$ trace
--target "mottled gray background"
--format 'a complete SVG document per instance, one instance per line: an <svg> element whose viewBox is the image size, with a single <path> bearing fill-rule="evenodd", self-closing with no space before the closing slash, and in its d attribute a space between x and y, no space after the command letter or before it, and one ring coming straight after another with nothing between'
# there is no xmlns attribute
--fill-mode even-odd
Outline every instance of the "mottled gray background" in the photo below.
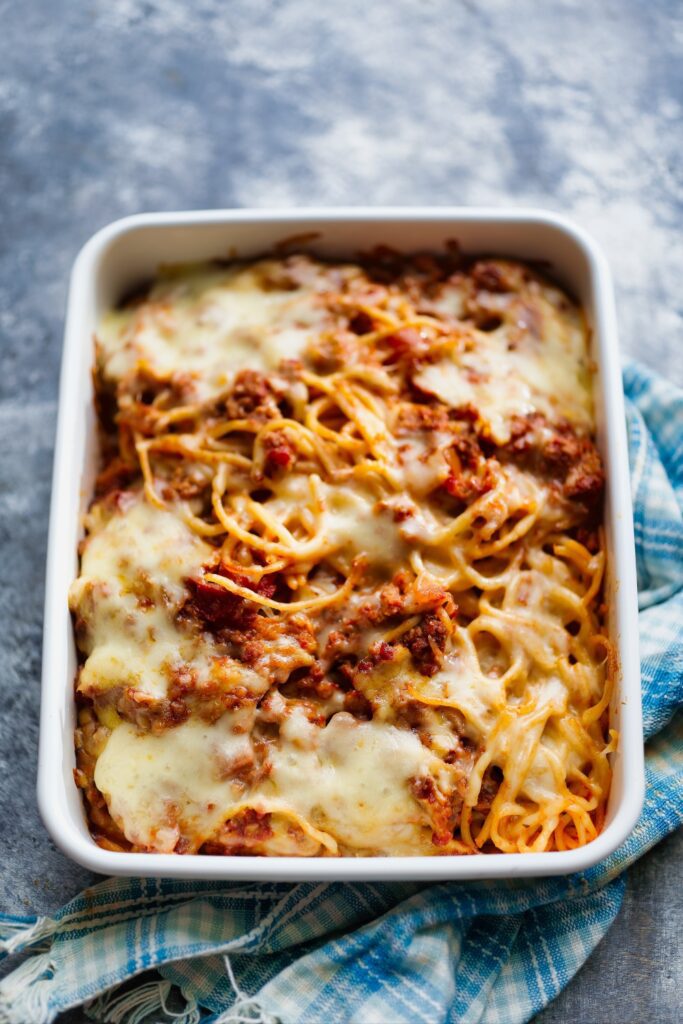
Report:
<svg viewBox="0 0 683 1024"><path fill-rule="evenodd" d="M43 571L57 380L67 276L77 249L94 230L116 217L141 210L303 204L534 204L569 213L594 233L606 248L616 279L623 348L683 383L681 272L683 267L681 145L683 6L675 0L580 2L556 0L394 0L384 3L350 0L341 3L190 0L32 0L22 3L0 2L0 631L3 706L0 718L0 907L17 913L51 911L91 879L54 849L38 821L34 799ZM538 1022L677 1022L680 1009L681 836L670 838L632 870L623 913L593 958Z"/></svg>

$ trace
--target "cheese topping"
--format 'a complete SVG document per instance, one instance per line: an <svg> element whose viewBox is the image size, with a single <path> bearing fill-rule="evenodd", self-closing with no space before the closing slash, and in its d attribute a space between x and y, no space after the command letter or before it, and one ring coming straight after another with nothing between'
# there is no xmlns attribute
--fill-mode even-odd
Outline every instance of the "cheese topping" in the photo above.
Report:
<svg viewBox="0 0 683 1024"><path fill-rule="evenodd" d="M137 845L162 852L172 852L181 836L191 836L191 850L196 849L217 830L233 804L239 804L239 789L230 780L232 765L254 758L249 737L232 731L231 715L226 715L218 722L210 725L194 718L161 734L139 733L130 723L122 723L112 734L96 766L95 783L107 799L113 817L124 825L127 837Z"/></svg>
<svg viewBox="0 0 683 1024"><path fill-rule="evenodd" d="M510 438L511 417L539 412L553 421L564 419L587 431L592 425L592 405L587 375L584 333L577 322L558 330L556 317L540 337L529 334L511 343L509 330L504 326L490 333L476 332L472 341L461 351L455 350L448 357L421 370L415 377L417 385L449 406L475 408L496 443L505 444Z"/></svg>
<svg viewBox="0 0 683 1024"><path fill-rule="evenodd" d="M101 370L106 380L117 381L141 366L162 379L177 373L190 375L193 398L204 399L221 390L238 370L247 367L267 372L276 368L282 359L296 359L331 318L317 297L327 281L312 274L301 284L277 278L278 264L274 261L262 261L251 266L232 268L189 269L186 273L170 272L155 285L143 303L105 314L97 333Z"/></svg>
<svg viewBox="0 0 683 1024"><path fill-rule="evenodd" d="M81 572L70 591L70 609L88 626L80 646L87 656L79 676L78 691L91 696L111 689L131 688L139 695L158 700L166 698L173 678L192 679L193 685L232 690L245 687L251 695L261 695L269 683L246 666L226 657L208 633L184 630L177 616L188 596L187 579L198 576L214 550L191 531L179 517L146 503L141 493L128 493L122 507L107 515L101 505L95 507L88 521L89 535L82 555Z"/></svg>
<svg viewBox="0 0 683 1024"><path fill-rule="evenodd" d="M128 724L121 725L112 734L96 765L95 782L108 801L113 818L124 823L127 837L142 847L172 851L181 835L192 836L193 850L214 834L235 808L247 802L254 808L268 808L271 813L293 812L349 850L392 853L430 852L431 836L407 784L410 779L449 773L412 732L373 722L357 722L350 714L335 714L324 729L304 721L297 731L283 729L281 743L270 752L267 780L247 792L231 780L231 765L254 759L249 737L233 732L230 714L211 726L193 719L160 735L140 734ZM291 852L298 852L294 842Z"/></svg>

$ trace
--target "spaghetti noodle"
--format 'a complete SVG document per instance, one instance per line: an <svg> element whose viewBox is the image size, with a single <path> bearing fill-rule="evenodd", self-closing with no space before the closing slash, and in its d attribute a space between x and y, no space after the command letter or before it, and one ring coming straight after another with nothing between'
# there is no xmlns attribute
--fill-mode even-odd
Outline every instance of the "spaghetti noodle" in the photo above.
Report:
<svg viewBox="0 0 683 1024"><path fill-rule="evenodd" d="M604 543L601 526L602 466L594 444L587 328L569 297L525 265L501 260L464 261L455 253L406 259L381 250L355 264L326 263L301 255L241 264L191 266L164 271L148 293L105 317L97 335L95 379L104 458L70 601L81 659L78 675L77 784L83 789L92 833L108 849L186 853L330 856L445 854L563 850L591 841L602 828L610 782L609 700L617 667L603 624Z"/></svg>

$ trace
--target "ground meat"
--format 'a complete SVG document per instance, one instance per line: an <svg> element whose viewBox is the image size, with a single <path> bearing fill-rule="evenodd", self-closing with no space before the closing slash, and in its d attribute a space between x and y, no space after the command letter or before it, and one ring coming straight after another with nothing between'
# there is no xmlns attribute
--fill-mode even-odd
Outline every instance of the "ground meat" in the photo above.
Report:
<svg viewBox="0 0 683 1024"><path fill-rule="evenodd" d="M455 436L451 448L456 456L456 465L441 486L442 492L450 498L454 498L460 504L467 504L491 489L495 483L495 471L491 463L485 456L474 434L468 430L464 430Z"/></svg>
<svg viewBox="0 0 683 1024"><path fill-rule="evenodd" d="M119 457L114 457L97 476L94 490L96 498L100 498L114 491L124 490L131 484L138 474L137 468Z"/></svg>
<svg viewBox="0 0 683 1024"><path fill-rule="evenodd" d="M470 268L470 275L477 288L494 293L504 293L516 290L519 283L506 265L497 262L487 261L478 261Z"/></svg>
<svg viewBox="0 0 683 1024"><path fill-rule="evenodd" d="M432 286L449 278L462 264L462 256L456 243L449 242L444 253L416 253L409 257L386 246L379 246L361 258L361 262L366 274L374 281L388 285L394 284L411 294L415 293L419 298Z"/></svg>
<svg viewBox="0 0 683 1024"><path fill-rule="evenodd" d="M184 698L185 694L174 694L169 698L159 698L132 687L125 687L121 691L116 704L116 710L124 718L133 723L139 728L148 731L159 732L181 724L188 719L191 711Z"/></svg>
<svg viewBox="0 0 683 1024"><path fill-rule="evenodd" d="M397 437L405 436L416 432L445 431L449 429L451 424L448 407L435 401L431 404L402 403L399 410L399 415L394 431Z"/></svg>
<svg viewBox="0 0 683 1024"><path fill-rule="evenodd" d="M456 500L459 505L467 505L474 500L492 488L494 480L491 473L480 476L465 472L459 473L450 473L441 486L442 490L447 496Z"/></svg>
<svg viewBox="0 0 683 1024"><path fill-rule="evenodd" d="M456 616L457 607L451 595L433 580L412 577L406 573L399 573L391 583L386 585L372 598L360 605L357 614L342 621L337 629L329 633L322 656L341 687L354 686L358 673L370 672L378 665L395 657L396 647L384 641L377 641L366 650L364 644L368 627L384 624L389 620L398 621L417 614L425 615L422 624L408 631L397 642L411 647L415 662L424 675L433 675L438 666L438 651L445 649L446 631L440 618L432 613L441 607L451 619Z"/></svg>
<svg viewBox="0 0 683 1024"><path fill-rule="evenodd" d="M237 657L260 675L275 683L284 683L294 671L313 666L317 642L310 620L302 613L284 618L255 615L247 629L223 629L216 633L217 638L234 648ZM277 596L285 596L277 591Z"/></svg>
<svg viewBox="0 0 683 1024"><path fill-rule="evenodd" d="M280 416L275 393L270 380L262 374L253 370L246 369L241 371L237 374L231 391L224 400L225 415L230 419L246 419L262 421Z"/></svg>
<svg viewBox="0 0 683 1024"><path fill-rule="evenodd" d="M246 855L258 853L257 847L262 843L272 837L271 814L267 812L260 812L253 808L247 808L224 824L218 834L201 847L200 852L205 854L226 855Z"/></svg>
<svg viewBox="0 0 683 1024"><path fill-rule="evenodd" d="M238 595L234 594L220 586L202 578L191 578L186 581L190 592L190 598L183 610L185 614L189 613L200 620L204 627L210 630L235 629L247 629L253 626L259 606ZM214 571L240 585L266 597L273 597L278 589L277 574L266 576L257 583L244 577L240 577L218 567Z"/></svg>
<svg viewBox="0 0 683 1024"><path fill-rule="evenodd" d="M469 431L464 431L456 435L452 443L451 448L457 453L459 461L463 467L468 469L473 472L480 470L484 459L481 447L475 435Z"/></svg>
<svg viewBox="0 0 683 1024"><path fill-rule="evenodd" d="M408 616L435 609L443 606L449 615L456 609L451 595L435 580L427 575L412 577L407 572L399 572L392 582L383 586L379 594L379 608L374 600L361 605L361 616L367 616L370 622L379 622L398 614Z"/></svg>
<svg viewBox="0 0 683 1024"><path fill-rule="evenodd" d="M591 554L595 554L601 549L600 535L599 530L595 528L590 528L583 526L578 528L574 531L575 539L586 547Z"/></svg>
<svg viewBox="0 0 683 1024"><path fill-rule="evenodd" d="M521 415L512 416L509 424L510 440L499 449L500 454L504 454L521 458L531 458L532 454L538 449L540 442L538 434L544 427L546 422L545 417L539 413L531 413L525 416Z"/></svg>
<svg viewBox="0 0 683 1024"><path fill-rule="evenodd" d="M359 662L357 666L357 671L362 672L369 672L380 663L392 660L394 656L394 650L392 646L384 641L378 641L369 648L368 655Z"/></svg>
<svg viewBox="0 0 683 1024"><path fill-rule="evenodd" d="M448 797L439 790L432 776L421 776L411 780L411 791L414 797L426 810L433 830L432 841L436 846L445 846L451 841L456 822L462 805L462 797Z"/></svg>
<svg viewBox="0 0 683 1024"><path fill-rule="evenodd" d="M327 701L336 693L340 691L339 685L334 681L326 676L322 664L316 660L313 664L295 670L280 688L280 692L288 698L303 700L309 702L313 700Z"/></svg>
<svg viewBox="0 0 683 1024"><path fill-rule="evenodd" d="M463 406L457 409L449 409L437 403L430 405L412 404L402 406L394 431L397 437L413 438L423 434L423 442L434 446L432 450L440 452L443 457L444 472L449 473L439 485L440 495L455 499L465 504L492 488L495 482L493 469L486 456L491 454L483 451L482 443L471 424L478 419L478 411L472 406Z"/></svg>
<svg viewBox="0 0 683 1024"><path fill-rule="evenodd" d="M255 839L263 839L271 837L273 832L270 822L270 814L257 811L256 809L248 808L240 814L231 819L224 826L224 830L230 833L244 837L249 836Z"/></svg>
<svg viewBox="0 0 683 1024"><path fill-rule="evenodd" d="M164 500L171 502L179 498L185 500L197 498L207 494L211 486L211 476L207 468L199 464L189 464L183 459L172 453L164 453L165 463L163 470L164 479L163 484L157 481L157 485Z"/></svg>
<svg viewBox="0 0 683 1024"><path fill-rule="evenodd" d="M287 437L285 431L275 430L267 435L264 442L265 455L264 466L264 475L272 477L279 473L286 472L292 468L296 460L296 450Z"/></svg>
<svg viewBox="0 0 683 1024"><path fill-rule="evenodd" d="M343 654L336 656L338 651L345 651L350 645L349 638L338 632L333 640L331 635L325 650L326 656L330 658L328 672L338 684L342 690L347 690L353 686L357 663L357 657L352 654Z"/></svg>
<svg viewBox="0 0 683 1024"><path fill-rule="evenodd" d="M391 583L386 584L374 595L360 605L356 614L344 620L328 636L324 651L324 658L335 663L335 670L344 673L343 661L352 654L355 658L366 654L361 646L368 627L380 625L389 620L398 619L444 607L449 615L454 614L456 609L452 596L432 579L416 577L402 571L396 575ZM368 667L387 658L368 652ZM354 660L353 667L348 670L351 679L356 666ZM389 644L384 644L383 648L391 649ZM375 652L380 649L375 645Z"/></svg>
<svg viewBox="0 0 683 1024"><path fill-rule="evenodd" d="M516 417L512 424L511 437L509 443L498 450L500 457L513 459L531 471L559 482L564 497L583 503L589 512L596 509L602 497L605 479L601 457L594 443L589 437L580 434L568 423L550 425L541 414L533 414L526 417Z"/></svg>
<svg viewBox="0 0 683 1024"><path fill-rule="evenodd" d="M389 349L391 353L388 362L393 363L404 359L409 362L414 362L425 356L430 348L429 343L415 328L403 328L382 339L382 346Z"/></svg>
<svg viewBox="0 0 683 1024"><path fill-rule="evenodd" d="M395 580L383 586L376 596L361 605L359 617L354 621L359 629L364 629L367 624L377 625L388 619L401 614L405 604L405 595L399 582Z"/></svg>
<svg viewBox="0 0 683 1024"><path fill-rule="evenodd" d="M444 652L448 635L446 627L439 616L432 614L428 614L423 617L421 622L403 635L402 641L411 653L414 662L420 673L426 676L432 676L439 670L441 662L440 655Z"/></svg>
<svg viewBox="0 0 683 1024"><path fill-rule="evenodd" d="M455 420L471 424L475 424L479 419L479 412L475 406L471 403L465 403L460 405L452 407L450 411L451 417Z"/></svg>
<svg viewBox="0 0 683 1024"><path fill-rule="evenodd" d="M592 508L598 503L602 496L605 482L605 476L600 455L592 441L584 438L584 444L577 453L577 461L573 463L568 472L565 480L564 493L568 498L582 501Z"/></svg>
<svg viewBox="0 0 683 1024"><path fill-rule="evenodd" d="M344 695L344 710L348 712L358 719L371 720L373 716L373 711L372 706L364 694L355 689L351 689Z"/></svg>

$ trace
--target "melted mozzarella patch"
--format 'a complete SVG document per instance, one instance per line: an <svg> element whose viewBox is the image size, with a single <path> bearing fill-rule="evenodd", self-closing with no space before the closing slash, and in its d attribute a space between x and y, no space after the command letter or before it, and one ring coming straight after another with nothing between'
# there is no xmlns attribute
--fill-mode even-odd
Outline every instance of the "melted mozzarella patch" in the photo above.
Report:
<svg viewBox="0 0 683 1024"><path fill-rule="evenodd" d="M385 569L388 575L392 575L400 563L405 562L409 548L396 523L393 510L382 506L374 495L369 494L357 485L353 488L330 488L325 499L324 528L325 536L336 549L347 554L352 559L358 556L364 556L370 565L377 569Z"/></svg>
<svg viewBox="0 0 683 1024"><path fill-rule="evenodd" d="M448 786L449 768L428 751L413 732L380 722L358 722L348 713L335 714L324 729L312 724L295 709L283 723L279 742L270 751L270 773L246 794L242 785L230 780L231 767L253 757L249 737L233 731L233 716L227 715L211 726L195 719L160 734L139 733L127 722L114 729L97 763L94 781L106 799L111 813L130 841L147 849L171 852L180 838L191 851L216 834L223 822L244 805L283 816L302 817L352 853L399 854L434 853L429 823L410 790L412 780L430 775Z"/></svg>
<svg viewBox="0 0 683 1024"><path fill-rule="evenodd" d="M450 467L444 455L444 451L452 441L452 436L435 431L428 434L415 434L401 440L398 459L405 488L418 497L423 497L440 485L449 475Z"/></svg>
<svg viewBox="0 0 683 1024"><path fill-rule="evenodd" d="M115 687L126 687L155 699L164 699L174 672L193 678L196 684L215 684L221 691L242 687L257 695L265 691L269 683L243 664L221 656L209 635L180 630L175 616L187 597L186 579L196 575L213 550L172 513L152 506L140 494L127 496L123 505L108 514L98 505L89 516L89 534L82 556L81 573L70 589L70 608L83 623L82 646L87 656L79 677L78 690L92 696Z"/></svg>
<svg viewBox="0 0 683 1024"><path fill-rule="evenodd" d="M195 851L224 821L232 806L240 803L242 788L229 780L234 766L254 759L249 736L233 730L233 715L224 715L217 723L208 724L198 719L190 719L182 725L159 734L138 732L130 723L123 723L114 730L96 764L95 783L106 798L112 816L133 844L161 852L172 852L181 836L189 845L189 852Z"/></svg>
<svg viewBox="0 0 683 1024"><path fill-rule="evenodd" d="M133 582L135 577L149 581L152 587L161 594L169 605L177 605L185 592L184 580L195 572L212 552L211 547L195 534L172 512L157 508L146 501L141 492L128 492L123 499L123 503L109 514L103 505L96 506L89 515L87 525L89 533L82 556L80 578L74 588L85 586L90 581L103 583L103 590L115 592L129 602L134 597Z"/></svg>
<svg viewBox="0 0 683 1024"><path fill-rule="evenodd" d="M593 424L590 382L587 364L585 331L575 310L565 310L560 314L553 305L538 298L537 305L542 311L542 328L538 334L530 330L513 333L507 323L492 332L475 331L473 343L453 352L439 362L425 366L414 376L418 386L451 407L473 406L497 443L504 444L510 439L510 418L540 412L553 422L564 419L581 429L590 430Z"/></svg>
<svg viewBox="0 0 683 1024"><path fill-rule="evenodd" d="M324 729L310 728L307 738L296 743L286 743L272 753L272 772L264 786L288 801L317 827L329 833L343 846L356 853L368 850L375 854L393 853L399 855L432 852L431 833L410 790L410 780L443 769L442 763L428 751L411 731L375 721L361 723L346 713L335 714Z"/></svg>
<svg viewBox="0 0 683 1024"><path fill-rule="evenodd" d="M105 314L97 332L100 366L104 379L116 383L138 368L151 369L157 377L168 378L179 372L191 380L195 399L204 400L222 389L239 369L249 368L266 372L275 369L283 359L297 358L329 320L329 313L316 295L331 285L325 267L311 263L304 284L290 287L273 276L279 265L277 261L262 261L247 267L221 268L205 266L162 277L141 304Z"/></svg>

